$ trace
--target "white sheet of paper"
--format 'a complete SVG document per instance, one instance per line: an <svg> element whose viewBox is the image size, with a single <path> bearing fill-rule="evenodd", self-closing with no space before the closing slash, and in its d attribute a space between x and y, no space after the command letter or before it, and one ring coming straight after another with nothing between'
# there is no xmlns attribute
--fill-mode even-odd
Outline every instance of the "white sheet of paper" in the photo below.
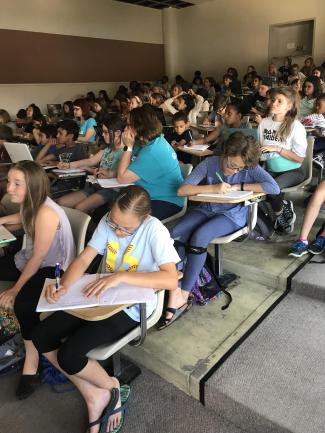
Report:
<svg viewBox="0 0 325 433"><path fill-rule="evenodd" d="M117 178L113 178L109 179L99 179L97 180L99 185L103 188L120 188L132 185L132 183L130 183L122 184L117 181Z"/></svg>
<svg viewBox="0 0 325 433"><path fill-rule="evenodd" d="M85 170L78 168L70 168L68 169L54 169L53 172L59 174L65 174L84 173L85 171Z"/></svg>
<svg viewBox="0 0 325 433"><path fill-rule="evenodd" d="M97 297L85 298L82 291L88 284L96 280L96 274L85 274L69 288L68 293L60 298L59 302L55 304L49 304L44 297L45 289L49 284L55 284L55 279L46 279L43 288L36 310L38 312L63 310L83 308L98 306L116 305L125 304L132 304L142 302L149 302L154 300L156 295L153 289L139 287L125 284L116 286L116 287L107 289L105 293L98 299ZM99 277L109 276L109 274L100 274Z"/></svg>
<svg viewBox="0 0 325 433"><path fill-rule="evenodd" d="M197 196L202 197L218 198L227 199L235 199L244 198L249 196L253 194L253 192L251 191L230 191L224 194L220 194L208 193L202 194L204 193L197 194Z"/></svg>
<svg viewBox="0 0 325 433"><path fill-rule="evenodd" d="M203 151L207 149L208 149L209 145L204 145L204 144L202 145L194 145L190 146L186 145L183 147L186 149L196 150L199 151Z"/></svg>

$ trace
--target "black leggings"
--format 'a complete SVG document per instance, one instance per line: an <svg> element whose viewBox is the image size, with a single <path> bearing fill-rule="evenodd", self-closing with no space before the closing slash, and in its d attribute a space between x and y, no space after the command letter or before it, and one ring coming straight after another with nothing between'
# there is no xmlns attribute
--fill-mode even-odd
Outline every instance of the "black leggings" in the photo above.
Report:
<svg viewBox="0 0 325 433"><path fill-rule="evenodd" d="M46 268L41 268L29 279L21 289L16 297L14 305L14 310L20 325L22 337L26 340L31 340L31 331L39 322L39 313L36 312L36 307L46 278L54 278L55 272L55 267L44 267ZM16 268L13 255L9 255L0 258L0 281L11 281L16 282L22 273Z"/></svg>
<svg viewBox="0 0 325 433"><path fill-rule="evenodd" d="M305 176L302 167L292 170L278 173L272 172L268 173L275 179L281 190L288 187L294 186L304 181ZM283 201L284 193L281 192L277 195L267 195L267 200L270 204L275 213L281 213L283 206Z"/></svg>
<svg viewBox="0 0 325 433"><path fill-rule="evenodd" d="M35 346L40 353L46 353L58 349L58 362L61 368L69 375L73 375L81 371L88 363L87 353L91 350L103 344L110 344L121 338L137 326L139 326L139 323L131 319L126 313L122 311L106 319L97 321L86 321L71 315L62 311L58 311L41 322L33 329L32 339ZM63 338L67 339L62 343Z"/></svg>

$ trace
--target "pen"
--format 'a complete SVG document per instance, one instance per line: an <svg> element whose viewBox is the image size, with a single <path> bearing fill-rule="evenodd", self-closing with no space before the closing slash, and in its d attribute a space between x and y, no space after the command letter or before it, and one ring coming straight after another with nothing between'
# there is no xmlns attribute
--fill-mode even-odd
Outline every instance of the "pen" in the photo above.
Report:
<svg viewBox="0 0 325 433"><path fill-rule="evenodd" d="M190 129L187 131L189 132L190 140L193 141L193 137Z"/></svg>
<svg viewBox="0 0 325 433"><path fill-rule="evenodd" d="M221 183L225 183L224 182L221 176L217 171L216 173L215 173L217 177L220 181Z"/></svg>
<svg viewBox="0 0 325 433"><path fill-rule="evenodd" d="M56 283L55 281L56 291L60 290L59 289L60 285L60 280L61 268L60 263L56 263L55 270L55 277Z"/></svg>

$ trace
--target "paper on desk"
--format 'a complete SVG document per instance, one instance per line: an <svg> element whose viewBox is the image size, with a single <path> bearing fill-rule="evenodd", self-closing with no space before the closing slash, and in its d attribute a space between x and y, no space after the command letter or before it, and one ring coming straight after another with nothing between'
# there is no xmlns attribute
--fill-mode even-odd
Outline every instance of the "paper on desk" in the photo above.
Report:
<svg viewBox="0 0 325 433"><path fill-rule="evenodd" d="M117 181L117 178L111 178L109 179L99 179L97 180L99 185L103 188L119 188L128 186L134 184L132 183L128 183L122 184Z"/></svg>
<svg viewBox="0 0 325 433"><path fill-rule="evenodd" d="M66 295L62 296L58 302L54 304L49 304L46 300L44 295L47 285L51 284L55 284L55 279L46 279L43 288L36 310L36 312L66 310L84 308L99 306L130 304L154 301L156 296L153 289L138 287L125 284L121 284L113 288L109 288L99 299L97 297L87 298L83 295L82 290L90 283L96 281L96 274L85 274L70 287ZM110 274L100 274L99 277L104 277Z"/></svg>
<svg viewBox="0 0 325 433"><path fill-rule="evenodd" d="M54 169L53 172L59 174L67 174L84 173L85 171L85 170L78 168L70 168L68 169Z"/></svg>
<svg viewBox="0 0 325 433"><path fill-rule="evenodd" d="M186 149L196 150L199 151L203 151L209 148L209 145L204 144L202 145L194 145L190 146L186 145L183 147Z"/></svg>
<svg viewBox="0 0 325 433"><path fill-rule="evenodd" d="M228 192L223 194L211 193L204 193L197 194L197 196L202 197L218 198L227 199L238 199L247 197L253 194L253 192L251 191L230 191Z"/></svg>
<svg viewBox="0 0 325 433"><path fill-rule="evenodd" d="M16 237L2 225L0 225L0 245L8 242L15 241L16 239Z"/></svg>

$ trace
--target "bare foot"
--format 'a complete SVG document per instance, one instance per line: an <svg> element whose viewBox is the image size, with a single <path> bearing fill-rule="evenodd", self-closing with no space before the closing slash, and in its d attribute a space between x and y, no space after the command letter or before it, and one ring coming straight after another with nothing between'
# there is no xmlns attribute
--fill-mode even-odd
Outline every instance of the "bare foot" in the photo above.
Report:
<svg viewBox="0 0 325 433"><path fill-rule="evenodd" d="M96 388L92 393L92 397L91 401L87 401L87 405L90 423L100 418L104 410L108 404L111 398L111 393L108 389ZM121 412L113 415L109 418L107 425L107 432L111 432L114 428L118 426L121 421ZM89 433L98 433L100 429L100 424L97 424L88 430ZM119 381L115 378L111 378L114 382L114 388L120 389ZM121 402L120 397L115 407L116 408L121 407Z"/></svg>

